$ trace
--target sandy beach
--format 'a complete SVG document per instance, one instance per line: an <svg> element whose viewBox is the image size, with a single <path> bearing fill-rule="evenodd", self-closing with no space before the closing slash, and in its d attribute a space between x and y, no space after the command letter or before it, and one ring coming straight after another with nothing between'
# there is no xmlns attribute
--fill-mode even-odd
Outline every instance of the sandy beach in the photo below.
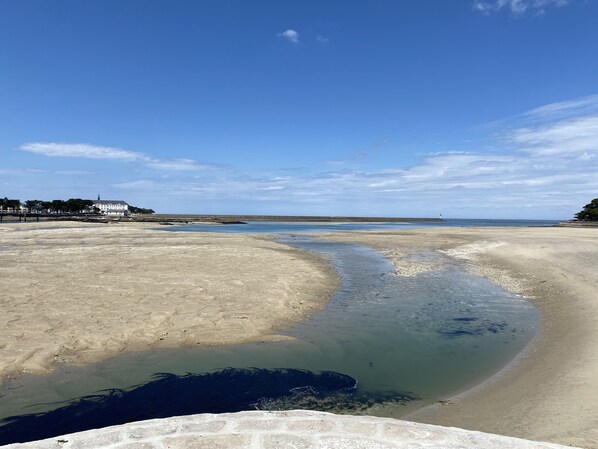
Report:
<svg viewBox="0 0 598 449"><path fill-rule="evenodd" d="M338 279L322 256L302 252L261 237L226 234L174 233L152 230L149 225L127 224L90 226L42 223L4 225L0 227L0 343L0 373L4 378L24 372L45 372L60 364L85 364L124 352L185 345L210 345L279 338L277 331L305 318L326 304L337 285ZM415 276L422 271L435 269L447 259L458 260L468 269L532 300L543 314L539 335L524 355L482 386L407 417L411 420L598 449L598 238L598 229L562 228L439 228L390 232L364 232L326 235L327 239L356 242L371 246L393 261L398 276Z"/></svg>
<svg viewBox="0 0 598 449"><path fill-rule="evenodd" d="M598 449L598 269L598 230L574 228L439 228L404 231L399 233L355 233L336 236L335 240L358 242L371 246L393 260L398 275L410 276L437 267L445 256L462 260L466 268L532 300L541 311L542 321L538 336L525 353L507 368L478 388L411 415L406 419L447 426L452 426L523 438Z"/></svg>
<svg viewBox="0 0 598 449"><path fill-rule="evenodd" d="M276 332L306 318L325 305L338 284L336 275L321 256L299 251L265 239L239 235L187 233L174 233L150 229L152 225L134 224L95 225L55 223L30 223L0 225L0 375L2 379L21 373L43 373L60 364L82 364L102 360L123 352L187 345L215 345L281 338Z"/></svg>

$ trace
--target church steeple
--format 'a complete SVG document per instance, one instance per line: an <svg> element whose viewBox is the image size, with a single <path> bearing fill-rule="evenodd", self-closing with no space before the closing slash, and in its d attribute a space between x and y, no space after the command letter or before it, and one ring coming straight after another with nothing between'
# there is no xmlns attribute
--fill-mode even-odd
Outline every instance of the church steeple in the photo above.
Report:
<svg viewBox="0 0 598 449"><path fill-rule="evenodd" d="M98 194L97 200L100 201L100 194Z"/></svg>

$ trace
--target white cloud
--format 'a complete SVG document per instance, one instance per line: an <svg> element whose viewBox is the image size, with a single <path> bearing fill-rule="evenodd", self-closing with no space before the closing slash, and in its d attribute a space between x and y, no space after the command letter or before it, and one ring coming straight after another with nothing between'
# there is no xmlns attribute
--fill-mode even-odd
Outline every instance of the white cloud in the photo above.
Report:
<svg viewBox="0 0 598 449"><path fill-rule="evenodd" d="M595 152L594 154L587 153L589 152L584 152L583 154L579 156L579 159L585 161L587 161L595 157L596 156Z"/></svg>
<svg viewBox="0 0 598 449"><path fill-rule="evenodd" d="M81 176L93 175L94 173L90 171L84 170L60 170L55 172L55 174L60 175Z"/></svg>
<svg viewBox="0 0 598 449"><path fill-rule="evenodd" d="M580 204L587 200L588 192L598 192L598 181L594 175L598 170L598 162L595 158L581 160L568 154L558 156L517 151L513 154L438 154L429 156L413 167L366 171L331 171L312 175L278 176L274 173L258 178L232 171L220 173L218 177L201 176L196 179L172 179L131 182L119 187L143 192L150 189L188 198L205 203L212 201L222 205L229 203L243 205L265 202L293 207L301 213L313 213L332 214L331 208L343 206L345 214L367 214L363 211L374 211L379 215L396 215L435 216L438 212L454 216L490 216L507 218L511 216L538 217L538 211L521 212L527 203L542 207L543 217L566 218L572 215Z"/></svg>
<svg viewBox="0 0 598 449"><path fill-rule="evenodd" d="M562 117L566 117L570 115L590 114L598 112L598 95L591 95L582 98L559 102L554 103L535 108L523 114L524 117L528 117L532 119L546 119Z"/></svg>
<svg viewBox="0 0 598 449"><path fill-rule="evenodd" d="M571 153L594 154L598 153L598 115L597 115L562 120L540 126L517 129L511 133L508 139L515 144L523 151L539 155L554 155Z"/></svg>
<svg viewBox="0 0 598 449"><path fill-rule="evenodd" d="M159 170L174 171L193 171L207 169L207 166L198 164L197 162L191 159L182 159L160 160L157 159L147 163L147 167Z"/></svg>
<svg viewBox="0 0 598 449"><path fill-rule="evenodd" d="M316 37L316 41L322 43L327 43L331 40L330 39L318 34Z"/></svg>
<svg viewBox="0 0 598 449"><path fill-rule="evenodd" d="M265 186L267 187L262 187L258 189L261 190L268 191L277 190L281 190L286 188L283 186Z"/></svg>
<svg viewBox="0 0 598 449"><path fill-rule="evenodd" d="M570 0L475 0L473 3L474 10L486 15L505 9L516 15L521 15L527 12L533 12L537 15L544 14L547 7L561 7L568 4Z"/></svg>
<svg viewBox="0 0 598 449"><path fill-rule="evenodd" d="M287 39L293 43L299 43L299 33L296 31L291 29L287 29L287 30L278 34L278 35Z"/></svg>
<svg viewBox="0 0 598 449"><path fill-rule="evenodd" d="M191 159L157 159L143 153L126 150L119 148L77 143L73 144L65 143L43 142L25 143L18 148L22 151L29 152L50 157L67 157L111 160L127 162L141 162L148 168L157 170L168 171L194 171L208 169L210 166L199 164Z"/></svg>
<svg viewBox="0 0 598 449"><path fill-rule="evenodd" d="M0 174L22 174L45 175L53 175L76 176L82 176L93 175L94 173L90 171L84 170L53 170L33 168L9 168L5 169L0 169Z"/></svg>
<svg viewBox="0 0 598 449"><path fill-rule="evenodd" d="M139 190L144 191L151 190L155 190L159 188L159 184L151 180L142 179L142 180L112 184L111 186L119 189L130 190Z"/></svg>
<svg viewBox="0 0 598 449"><path fill-rule="evenodd" d="M107 159L129 161L149 160L149 158L141 153L125 150L118 148L101 146L86 144L74 144L45 142L24 143L20 148L20 150L52 157L78 157L94 159Z"/></svg>

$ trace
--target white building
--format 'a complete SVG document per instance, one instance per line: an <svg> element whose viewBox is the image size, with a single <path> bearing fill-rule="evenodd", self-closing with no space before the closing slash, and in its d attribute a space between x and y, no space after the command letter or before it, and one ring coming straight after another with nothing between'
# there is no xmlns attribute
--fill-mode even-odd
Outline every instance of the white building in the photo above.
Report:
<svg viewBox="0 0 598 449"><path fill-rule="evenodd" d="M99 200L93 202L93 206L99 209L101 213L105 215L116 216L128 216L129 212L129 205L125 201L117 200L101 200L97 199Z"/></svg>

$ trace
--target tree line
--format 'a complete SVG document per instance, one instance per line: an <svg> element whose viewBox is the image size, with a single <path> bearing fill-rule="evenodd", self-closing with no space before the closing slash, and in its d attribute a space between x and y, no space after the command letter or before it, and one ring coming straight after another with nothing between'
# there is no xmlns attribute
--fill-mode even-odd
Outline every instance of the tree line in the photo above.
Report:
<svg viewBox="0 0 598 449"><path fill-rule="evenodd" d="M586 221L598 221L598 198L594 198L590 203L586 204L582 210L576 214L576 219Z"/></svg>
<svg viewBox="0 0 598 449"><path fill-rule="evenodd" d="M24 209L30 213L69 213L73 214L86 213L98 213L100 209L94 208L92 200L86 200L78 198L71 198L67 200L54 200L50 201L36 200L28 200L23 203L17 199L10 199L6 198L0 199L0 208L8 210L17 211Z"/></svg>
<svg viewBox="0 0 598 449"><path fill-rule="evenodd" d="M50 201L36 200L28 200L23 203L17 199L9 199L6 197L0 199L0 211L11 211L15 212L24 210L29 213L46 213L65 214L100 213L99 209L93 205L95 201L76 198L71 198L67 200L54 200ZM133 206L129 206L129 212L139 214L153 214L155 210L142 208Z"/></svg>
<svg viewBox="0 0 598 449"><path fill-rule="evenodd" d="M134 206L129 206L129 209L130 213L137 214L154 214L155 212L153 209L136 207Z"/></svg>

